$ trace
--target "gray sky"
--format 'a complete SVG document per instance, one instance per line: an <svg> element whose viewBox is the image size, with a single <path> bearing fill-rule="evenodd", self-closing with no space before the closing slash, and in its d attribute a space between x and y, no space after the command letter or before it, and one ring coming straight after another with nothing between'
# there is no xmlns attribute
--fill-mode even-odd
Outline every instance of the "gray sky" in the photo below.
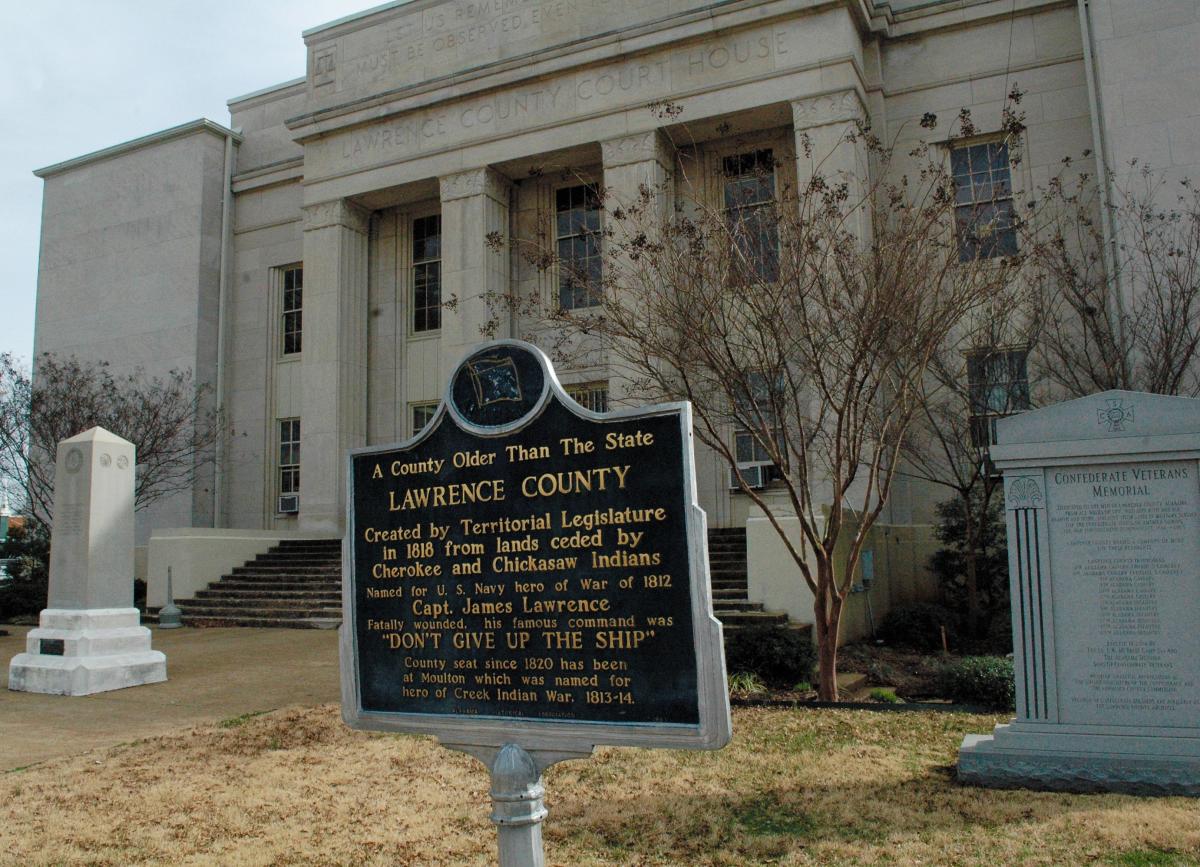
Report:
<svg viewBox="0 0 1200 867"><path fill-rule="evenodd" d="M33 170L203 116L228 126L227 99L304 75L306 69L302 30L378 5L380 0L63 0L3 1L5 46L10 55L5 84L0 87L0 193L0 351L11 351L28 360L32 352L42 185Z"/></svg>

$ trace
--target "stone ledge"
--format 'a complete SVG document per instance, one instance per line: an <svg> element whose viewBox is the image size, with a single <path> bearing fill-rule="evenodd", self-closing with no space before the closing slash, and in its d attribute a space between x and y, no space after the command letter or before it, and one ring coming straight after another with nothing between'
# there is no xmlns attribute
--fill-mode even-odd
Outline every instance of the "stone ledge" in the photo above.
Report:
<svg viewBox="0 0 1200 867"><path fill-rule="evenodd" d="M1046 750L1003 750L995 748L993 736L988 735L966 735L961 745L957 772L959 783L989 788L1019 788L1090 793L1097 792L1115 792L1140 795L1173 796L1200 796L1200 759L1187 756L1130 756L1058 752Z"/></svg>

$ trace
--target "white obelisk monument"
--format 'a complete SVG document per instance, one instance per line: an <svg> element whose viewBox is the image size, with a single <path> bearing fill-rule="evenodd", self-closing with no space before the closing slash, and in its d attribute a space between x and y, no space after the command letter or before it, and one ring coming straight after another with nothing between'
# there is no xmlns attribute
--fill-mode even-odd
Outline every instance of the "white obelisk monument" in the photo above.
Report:
<svg viewBox="0 0 1200 867"><path fill-rule="evenodd" d="M9 670L10 690L78 696L167 680L165 654L151 649L151 632L140 624L140 614L133 604L134 560L134 494L135 450L133 444L97 426L58 444L50 557L48 607L40 613L39 627L28 632L26 652L13 657Z"/></svg>

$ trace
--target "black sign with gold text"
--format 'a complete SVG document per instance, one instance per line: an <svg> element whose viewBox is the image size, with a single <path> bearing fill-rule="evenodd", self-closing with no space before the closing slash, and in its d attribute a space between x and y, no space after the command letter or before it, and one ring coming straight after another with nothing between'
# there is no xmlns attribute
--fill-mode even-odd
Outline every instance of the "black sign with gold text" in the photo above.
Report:
<svg viewBox="0 0 1200 867"><path fill-rule="evenodd" d="M537 356L514 342L486 347L461 364L448 392L454 406L442 405L428 429L404 447L356 452L351 458L350 588L361 711L554 721L698 725L700 718L688 527L690 451L679 409L592 417L551 386Z"/></svg>

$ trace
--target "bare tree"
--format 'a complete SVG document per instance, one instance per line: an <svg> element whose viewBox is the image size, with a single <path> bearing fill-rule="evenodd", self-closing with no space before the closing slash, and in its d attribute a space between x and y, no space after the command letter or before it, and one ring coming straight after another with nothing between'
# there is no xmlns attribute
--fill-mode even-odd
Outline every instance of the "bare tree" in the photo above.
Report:
<svg viewBox="0 0 1200 867"><path fill-rule="evenodd" d="M1107 178L1112 195L1106 206L1101 203L1099 179L1083 173L1070 181L1055 177L1043 192L1045 219L1030 223L1029 249L1039 288L1037 317L1042 321L1038 374L1070 397L1116 388L1189 396L1200 396L1200 191L1187 179L1170 186L1162 176L1133 164L1129 179Z"/></svg>
<svg viewBox="0 0 1200 867"><path fill-rule="evenodd" d="M134 443L138 462L135 491L135 508L142 509L161 498L191 486L201 468L212 461L218 426L217 413L209 408L207 385L195 383L189 371L172 371L163 378L147 378L141 370L115 375L107 363L39 355L33 377L10 353L0 354L0 475L13 480L25 494L28 509L36 519L49 526L52 519L55 456L58 442L98 425Z"/></svg>
<svg viewBox="0 0 1200 867"><path fill-rule="evenodd" d="M555 327L554 347L601 348L612 368L644 399L685 398L693 405L696 435L725 461L741 488L769 520L813 595L821 698L837 700L837 651L841 617L869 532L887 504L906 433L919 409L929 366L967 318L1006 291L1017 265L1016 259L964 260L955 233L955 188L941 161L922 146L902 156L912 171L902 176L890 152L864 128L850 130L845 143L870 155L876 178L817 170L795 189L773 190L769 198L746 171L732 201L678 200L674 208L663 208L671 190L642 187L634 202L603 197L603 268L570 272L574 264L536 241L526 243L531 262L566 273L564 278L594 294L594 303L540 311ZM777 478L763 491L742 471L739 447L767 456ZM799 537L787 528L795 518Z"/></svg>

